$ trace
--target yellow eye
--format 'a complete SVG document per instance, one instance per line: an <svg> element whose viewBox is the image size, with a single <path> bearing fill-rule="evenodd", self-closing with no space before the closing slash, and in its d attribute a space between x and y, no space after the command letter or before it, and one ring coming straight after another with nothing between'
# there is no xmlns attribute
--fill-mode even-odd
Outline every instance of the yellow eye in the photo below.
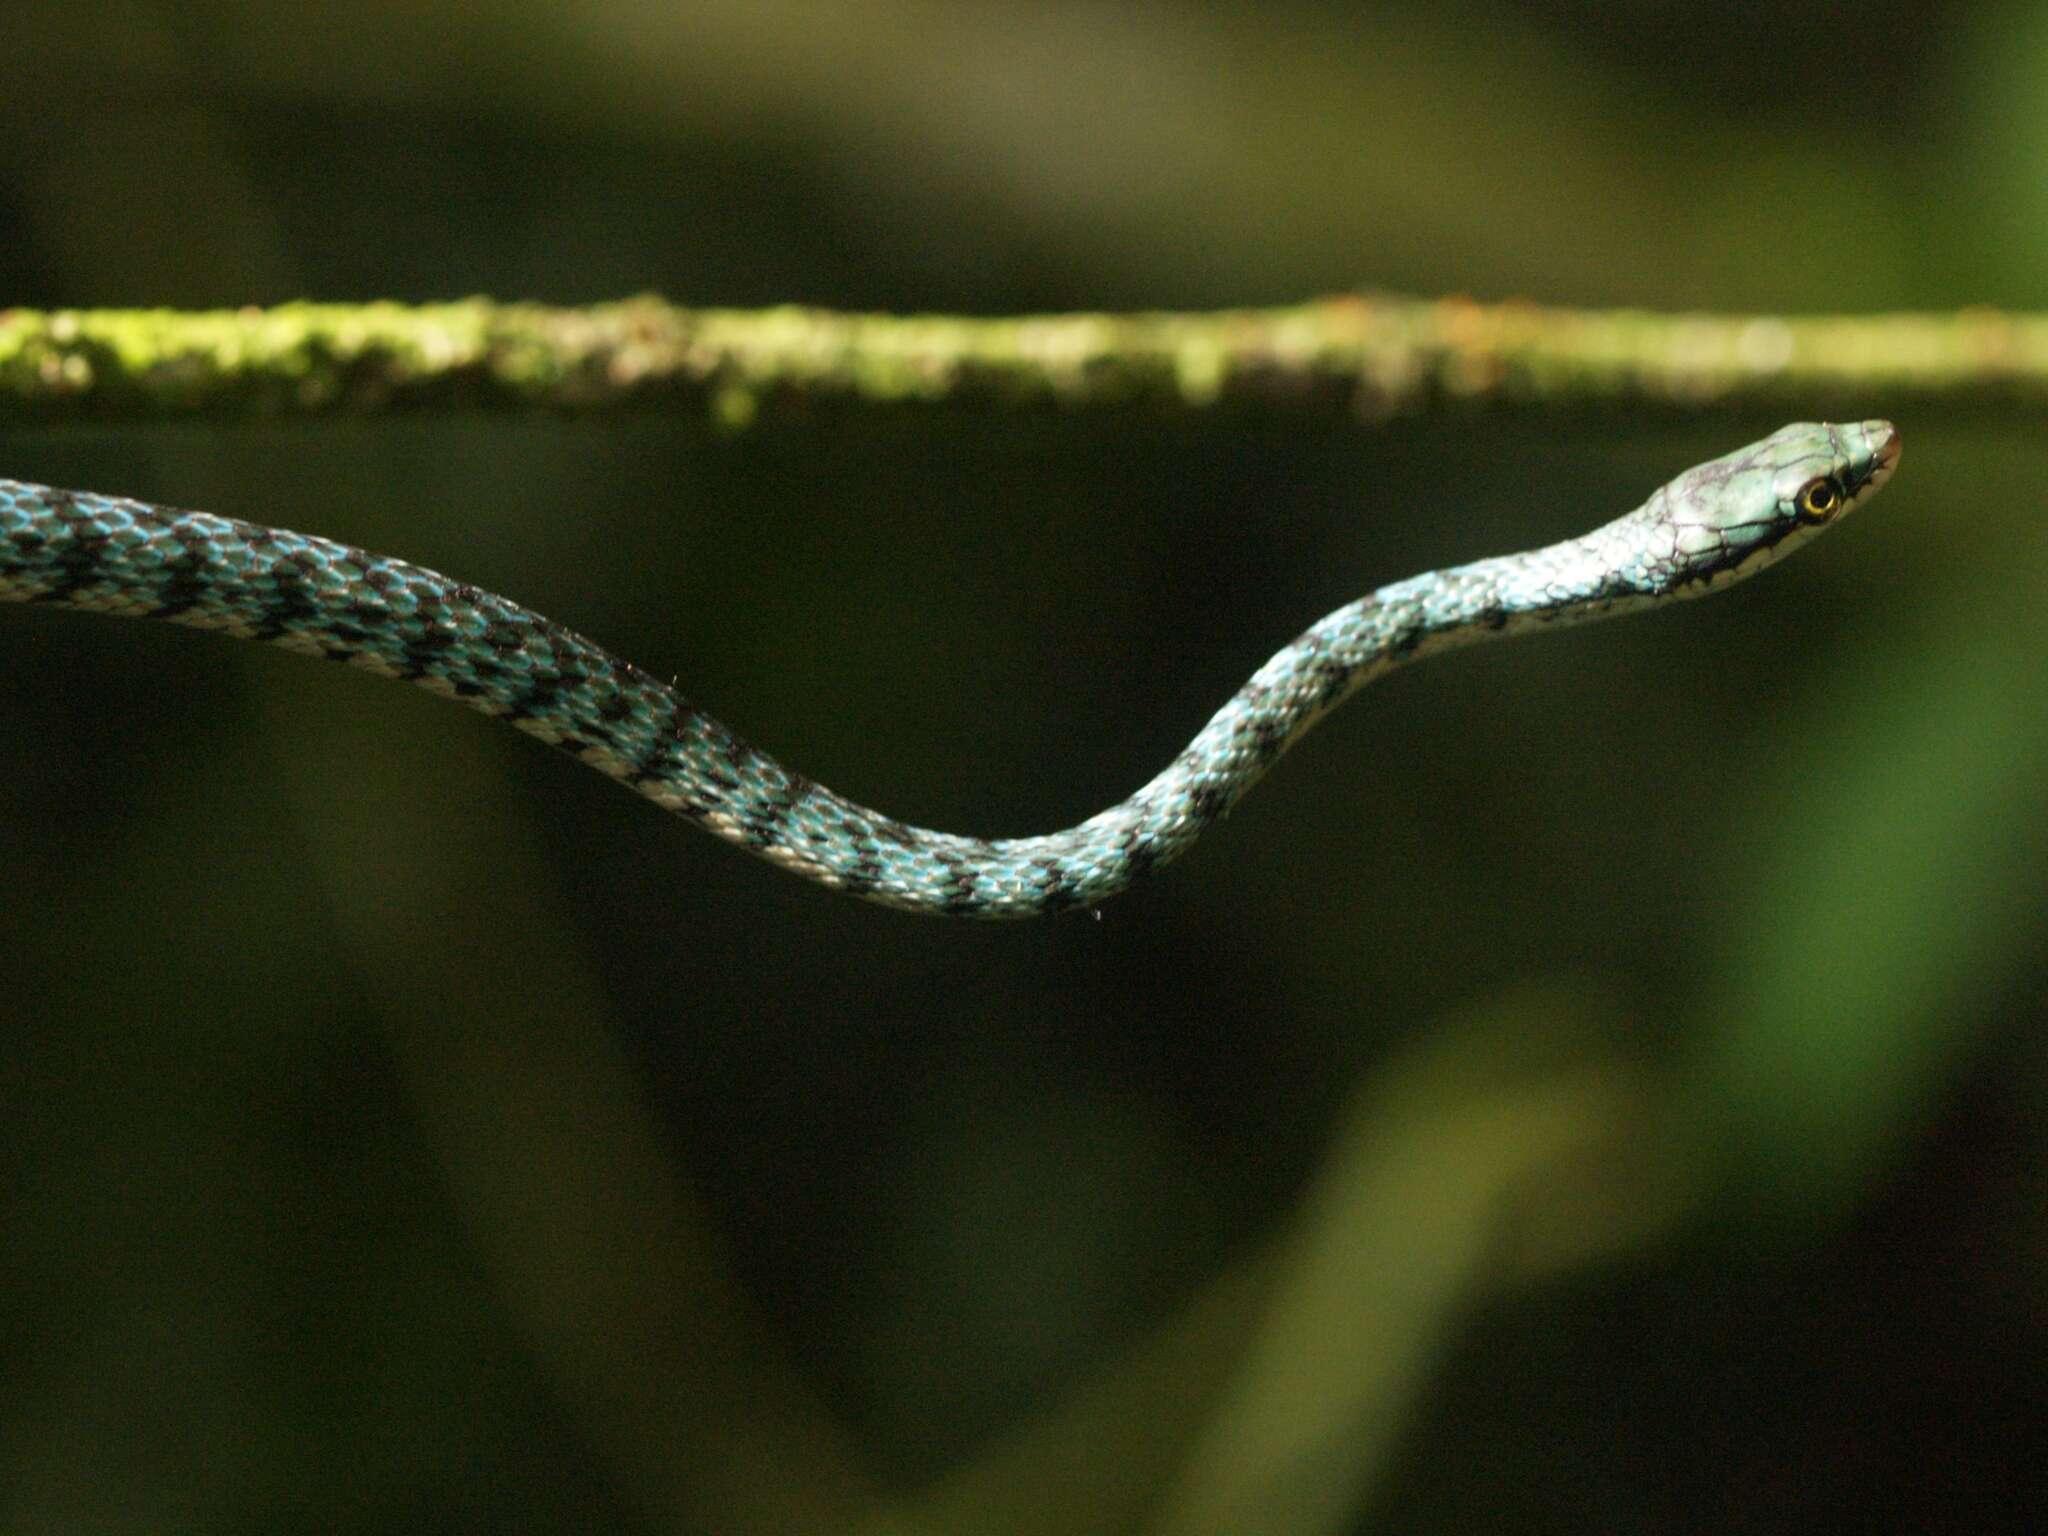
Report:
<svg viewBox="0 0 2048 1536"><path fill-rule="evenodd" d="M1832 479L1821 478L1808 483L1800 492L1797 498L1797 505L1801 514L1816 520L1824 520L1837 510L1841 501L1839 489Z"/></svg>

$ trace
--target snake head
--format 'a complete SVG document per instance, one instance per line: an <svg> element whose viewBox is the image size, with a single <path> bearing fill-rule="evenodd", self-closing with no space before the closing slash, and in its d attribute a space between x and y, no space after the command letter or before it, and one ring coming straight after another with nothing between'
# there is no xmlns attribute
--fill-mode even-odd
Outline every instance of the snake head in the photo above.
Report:
<svg viewBox="0 0 2048 1536"><path fill-rule="evenodd" d="M1888 421L1872 420L1850 424L1795 423L1740 451L1696 467L1670 483L1642 511L1668 531L1669 544L1659 547L1648 577L1659 588L1693 596L1764 567L1839 520L1884 484L1899 459L1898 433Z"/></svg>

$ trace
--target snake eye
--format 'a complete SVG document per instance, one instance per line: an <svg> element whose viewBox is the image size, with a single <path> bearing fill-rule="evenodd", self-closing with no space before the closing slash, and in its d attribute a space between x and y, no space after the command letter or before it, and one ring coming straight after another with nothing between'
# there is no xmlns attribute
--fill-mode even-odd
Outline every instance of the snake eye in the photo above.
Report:
<svg viewBox="0 0 2048 1536"><path fill-rule="evenodd" d="M1796 499L1797 510L1804 516L1815 521L1824 521L1838 509L1841 503L1839 486L1830 478L1823 477L1811 481L1800 490Z"/></svg>

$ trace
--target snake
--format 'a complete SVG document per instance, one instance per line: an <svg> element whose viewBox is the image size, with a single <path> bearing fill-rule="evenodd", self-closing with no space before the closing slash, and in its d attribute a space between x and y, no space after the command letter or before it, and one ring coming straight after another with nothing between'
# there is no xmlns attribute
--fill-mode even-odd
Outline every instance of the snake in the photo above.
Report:
<svg viewBox="0 0 2048 1536"><path fill-rule="evenodd" d="M987 839L914 827L841 796L780 763L673 688L570 629L515 602L402 560L301 533L115 496L0 479L0 600L153 618L257 640L409 681L513 724L721 837L821 885L910 911L976 918L1019 918L1096 905L1183 852L1327 712L1387 670L1457 646L1639 610L1718 589L1766 567L1848 513L1890 477L1900 450L1892 424L1872 420L1849 424L1799 423L1676 476L1636 509L1581 536L1527 551L1436 570L1382 587L1320 619L1263 664L1163 770L1126 799L1070 828L1036 836Z"/></svg>

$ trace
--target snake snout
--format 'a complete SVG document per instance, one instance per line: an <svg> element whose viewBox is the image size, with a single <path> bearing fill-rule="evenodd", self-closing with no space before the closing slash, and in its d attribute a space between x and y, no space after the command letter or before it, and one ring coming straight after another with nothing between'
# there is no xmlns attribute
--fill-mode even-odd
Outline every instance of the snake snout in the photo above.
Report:
<svg viewBox="0 0 2048 1536"><path fill-rule="evenodd" d="M1861 489L1874 490L1883 484L1896 467L1900 454L1900 440L1896 429L1890 421L1872 418L1844 429L1862 442L1860 458L1867 460L1868 467L1862 479Z"/></svg>

